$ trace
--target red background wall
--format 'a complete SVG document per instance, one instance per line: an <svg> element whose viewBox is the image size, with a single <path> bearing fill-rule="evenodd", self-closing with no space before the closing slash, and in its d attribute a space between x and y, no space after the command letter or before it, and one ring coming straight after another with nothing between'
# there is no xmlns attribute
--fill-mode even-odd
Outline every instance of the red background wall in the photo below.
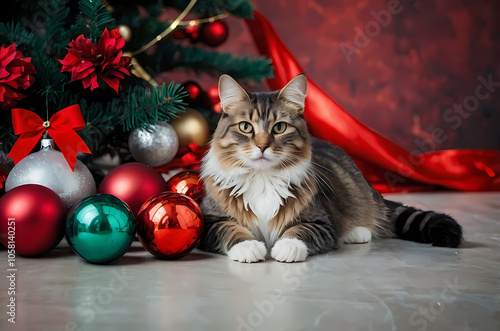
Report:
<svg viewBox="0 0 500 331"><path fill-rule="evenodd" d="M271 21L286 44L301 63L311 78L346 109L364 123L411 151L422 152L434 149L463 148L500 149L500 85L484 100L475 99L476 88L479 84L478 75L487 79L490 74L494 82L500 82L500 2L493 0L440 0L434 1L382 0L362 1L340 0L254 0L255 7ZM257 54L246 28L239 20L229 18L230 34L228 41L219 49L234 51L241 54ZM378 24L370 12L386 10L389 2L397 9L395 14L390 14L390 23L385 26ZM366 29L372 29L368 42L356 43L356 29ZM341 49L342 44L344 48L355 47L359 50L351 55L349 63ZM471 103L468 111L465 107L459 114L453 111L454 104L463 105L465 100ZM489 93L486 89L480 87L479 94L484 95Z"/></svg>

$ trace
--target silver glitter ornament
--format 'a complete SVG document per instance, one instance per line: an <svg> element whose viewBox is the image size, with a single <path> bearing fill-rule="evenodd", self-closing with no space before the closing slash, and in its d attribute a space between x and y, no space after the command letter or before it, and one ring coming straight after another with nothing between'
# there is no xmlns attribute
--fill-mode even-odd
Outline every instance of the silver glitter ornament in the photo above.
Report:
<svg viewBox="0 0 500 331"><path fill-rule="evenodd" d="M81 162L77 158L74 173L71 169L62 153L53 149L53 141L50 139L42 139L41 150L27 156L23 159L12 169L7 178L5 184L6 191L25 184L38 184L47 187L59 195L68 208L71 208L75 203L88 196L96 194L96 184L88 168Z"/></svg>
<svg viewBox="0 0 500 331"><path fill-rule="evenodd" d="M136 161L152 167L156 167L164 165L171 161L175 156L178 150L179 140L176 132L172 126L165 122L159 122L153 125L148 124L134 129L130 133L128 143L130 152Z"/></svg>

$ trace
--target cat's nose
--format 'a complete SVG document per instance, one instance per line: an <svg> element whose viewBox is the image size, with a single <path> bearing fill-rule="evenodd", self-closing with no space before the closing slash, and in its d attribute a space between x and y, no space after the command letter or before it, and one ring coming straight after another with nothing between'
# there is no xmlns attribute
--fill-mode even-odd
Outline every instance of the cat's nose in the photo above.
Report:
<svg viewBox="0 0 500 331"><path fill-rule="evenodd" d="M263 154L264 152L269 146L270 145L257 145L257 146L261 151Z"/></svg>

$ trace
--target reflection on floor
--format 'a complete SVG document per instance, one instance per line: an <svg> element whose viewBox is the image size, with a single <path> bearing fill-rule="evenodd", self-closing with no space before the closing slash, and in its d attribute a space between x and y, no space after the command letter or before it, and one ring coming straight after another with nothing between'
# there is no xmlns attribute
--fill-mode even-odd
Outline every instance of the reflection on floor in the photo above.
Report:
<svg viewBox="0 0 500 331"><path fill-rule="evenodd" d="M466 242L461 249L446 249L394 239L377 240L365 245L348 245L336 252L310 258L304 263L290 264L278 263L270 259L258 264L239 264L221 256L195 251L184 258L172 261L160 261L147 253L136 241L128 253L115 263L103 266L86 263L72 253L65 242L44 257L33 259L17 257L18 269L16 283L16 325L7 322L8 278L1 277L0 286L2 313L0 330L261 330L500 330L500 193L427 193L391 195L393 199L425 209L433 209L453 215L463 225ZM0 256L1 265L7 270L7 252L2 248Z"/></svg>

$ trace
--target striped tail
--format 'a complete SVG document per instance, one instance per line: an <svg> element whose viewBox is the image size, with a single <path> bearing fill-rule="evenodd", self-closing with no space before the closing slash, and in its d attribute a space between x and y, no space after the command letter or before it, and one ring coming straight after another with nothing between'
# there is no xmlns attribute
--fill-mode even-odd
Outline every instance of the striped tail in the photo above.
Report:
<svg viewBox="0 0 500 331"><path fill-rule="evenodd" d="M388 209L388 217L395 225L395 232L398 238L423 243L432 243L433 246L446 247L450 247L454 248L459 246L462 240L462 227L451 217L447 215L438 213L431 211L424 211L395 202L383 199Z"/></svg>

